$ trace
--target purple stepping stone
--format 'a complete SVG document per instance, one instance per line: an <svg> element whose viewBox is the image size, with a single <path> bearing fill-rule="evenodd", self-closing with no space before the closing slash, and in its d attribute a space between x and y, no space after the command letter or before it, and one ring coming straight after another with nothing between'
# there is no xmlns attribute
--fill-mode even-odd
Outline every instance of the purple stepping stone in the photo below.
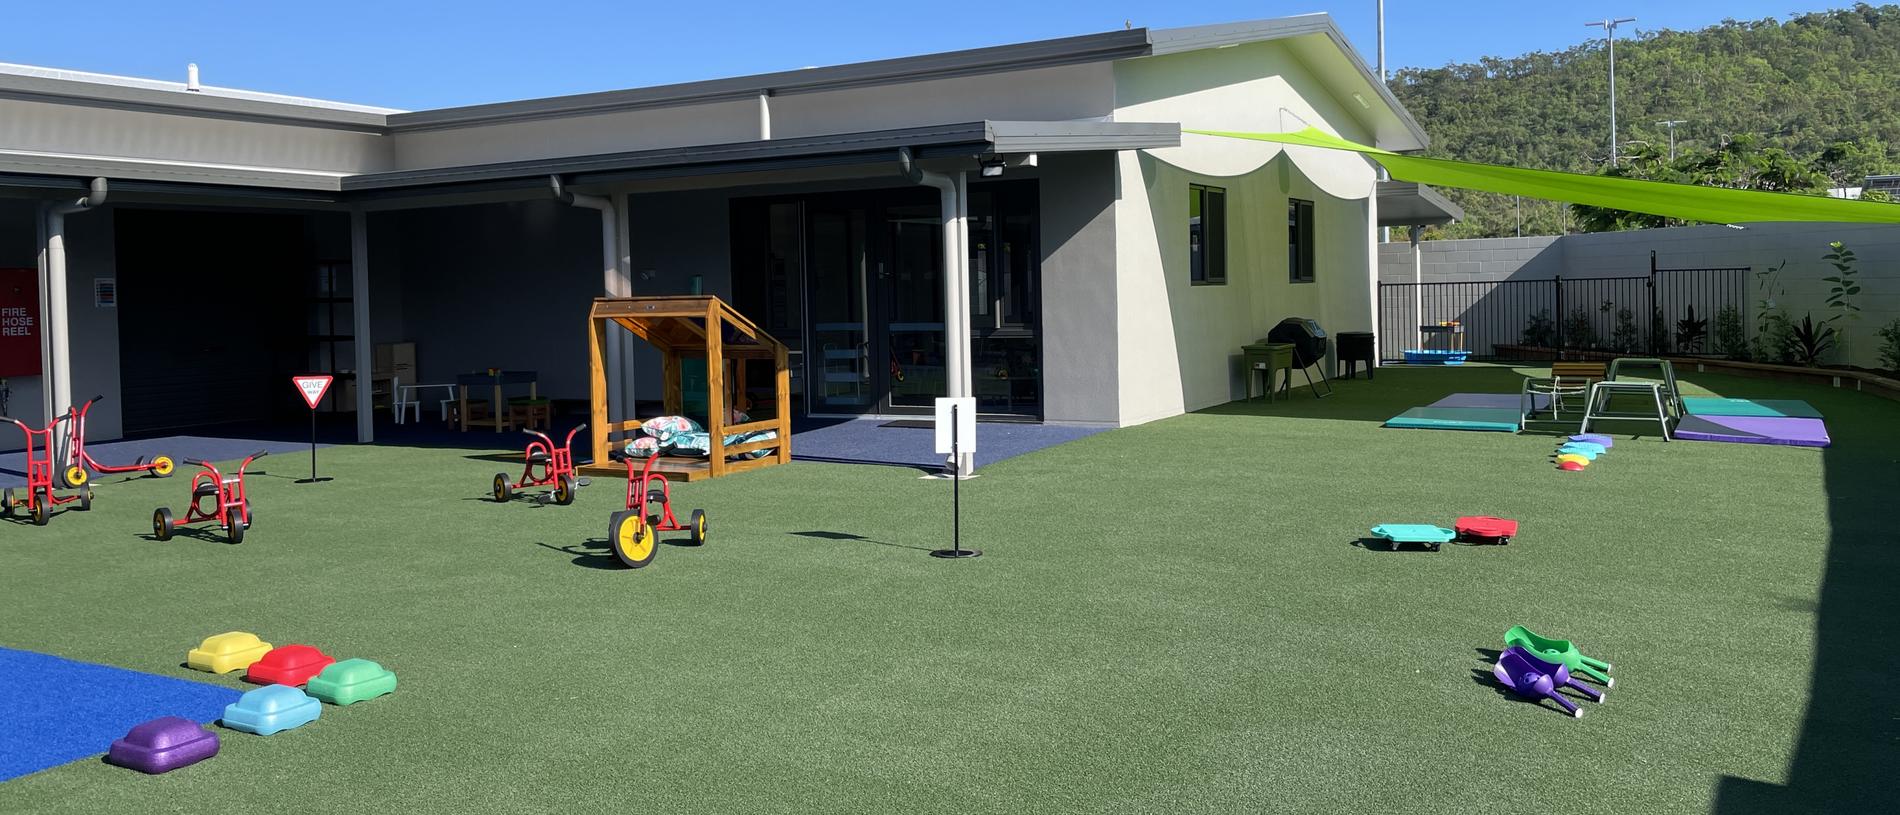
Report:
<svg viewBox="0 0 1900 815"><path fill-rule="evenodd" d="M149 774L159 774L195 763L216 755L220 745L217 735L191 720L173 716L164 716L136 725L122 738L112 743L106 757L108 762Z"/></svg>
<svg viewBox="0 0 1900 815"><path fill-rule="evenodd" d="M1614 446L1614 442L1613 438L1607 435L1590 433L1591 434L1578 434L1569 436L1568 441L1573 442L1592 443L1600 445L1607 450Z"/></svg>

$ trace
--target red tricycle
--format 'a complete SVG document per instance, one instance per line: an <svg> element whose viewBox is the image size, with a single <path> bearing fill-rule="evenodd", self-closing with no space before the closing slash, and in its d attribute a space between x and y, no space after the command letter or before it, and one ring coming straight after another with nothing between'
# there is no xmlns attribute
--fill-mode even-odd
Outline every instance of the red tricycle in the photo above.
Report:
<svg viewBox="0 0 1900 815"><path fill-rule="evenodd" d="M26 438L27 481L26 495L23 499L16 497L15 488L6 488L0 496L0 517L11 517L17 507L25 507L32 524L42 526L47 524L53 507L77 501L79 511L90 510L92 495L91 487L80 484L70 487L56 486L54 480L54 439L57 427L63 421L70 421L73 415L70 411L57 417L43 429L34 429L18 419L0 416L0 420L9 421L19 426ZM57 489L77 489L74 494L59 496Z"/></svg>
<svg viewBox="0 0 1900 815"><path fill-rule="evenodd" d="M505 503L511 500L517 491L527 487L546 486L552 485L552 491L535 496L535 500L540 503L571 504L579 487L588 483L578 478L573 462L571 446L574 436L587 426L583 423L569 432L563 445L557 447L552 438L546 434L532 429L522 429L535 439L527 444L524 454L524 471L518 482L511 482L506 473L497 473L492 482L492 496L497 503Z"/></svg>
<svg viewBox="0 0 1900 815"><path fill-rule="evenodd" d="M630 568L640 568L650 563L656 553L656 531L689 531L692 545L703 545L706 541L707 516L703 510L693 509L688 524L679 524L671 506L669 481L663 476L652 471L659 455L648 456L642 469L636 474L634 466L635 458L616 451L610 456L624 461L627 468L626 509L615 513L610 518L609 541L617 557ZM650 506L657 503L658 512L650 512Z"/></svg>
<svg viewBox="0 0 1900 815"><path fill-rule="evenodd" d="M153 515L154 537L160 541L170 540L179 526L213 521L224 530L231 544L241 543L247 530L254 522L255 512L249 503L245 485L246 469L254 460L266 456L267 452L259 451L244 459L233 475L224 475L213 463L187 458L185 463L205 468L193 477L191 502L182 521L175 521L171 509L163 507L156 509Z"/></svg>
<svg viewBox="0 0 1900 815"><path fill-rule="evenodd" d="M79 487L89 480L91 472L110 474L147 472L157 477L169 477L174 471L174 462L169 456L159 455L147 462L142 456L132 464L120 466L104 465L93 459L85 449L85 432L87 415L91 406L105 398L101 395L93 397L75 409L68 428L69 449L66 455L66 466L62 472L63 480L68 487Z"/></svg>

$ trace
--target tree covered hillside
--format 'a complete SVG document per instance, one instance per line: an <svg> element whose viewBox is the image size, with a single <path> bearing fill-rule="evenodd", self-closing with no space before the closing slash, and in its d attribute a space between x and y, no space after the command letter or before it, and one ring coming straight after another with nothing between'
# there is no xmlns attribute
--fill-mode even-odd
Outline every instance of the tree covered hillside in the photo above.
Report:
<svg viewBox="0 0 1900 815"><path fill-rule="evenodd" d="M1859 4L1850 9L1803 14L1786 20L1729 21L1697 31L1619 32L1617 47L1618 119L1622 154L1667 154L1669 133L1660 120L1686 120L1675 128L1678 153L1719 152L1738 136L1763 149L1779 150L1814 169L1825 185L1857 186L1865 174L1900 172L1900 6ZM1537 168L1597 173L1608 164L1608 54L1600 37L1558 53L1537 52L1427 69L1400 69L1391 79L1392 90L1433 137L1428 155ZM1447 190L1467 210L1467 222L1435 231L1437 237L1509 236L1517 232L1515 201L1509 196ZM1522 201L1522 234L1557 234L1582 228L1576 216L1559 202Z"/></svg>

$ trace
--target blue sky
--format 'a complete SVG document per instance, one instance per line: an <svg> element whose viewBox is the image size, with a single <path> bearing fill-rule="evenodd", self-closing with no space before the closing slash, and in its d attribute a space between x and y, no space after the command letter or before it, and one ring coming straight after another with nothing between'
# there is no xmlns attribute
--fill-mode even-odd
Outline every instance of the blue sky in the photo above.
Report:
<svg viewBox="0 0 1900 815"><path fill-rule="evenodd" d="M721 3L553 2L338 0L295 2L178 1L9 4L0 61L180 80L187 62L199 62L206 84L418 109L686 81L1099 32L1122 27L1124 22L1158 28L1326 11L1332 14L1371 64L1375 59L1374 0L1315 0L1298 3L1079 1L991 4L725 2ZM1801 9L1794 0L1659 3L1613 0L1587 6L1536 2L1387 0L1388 60L1392 66L1438 65L1485 56L1564 48L1599 34L1581 24L1594 16L1637 16L1636 28L1696 28L1731 17L1756 20Z"/></svg>

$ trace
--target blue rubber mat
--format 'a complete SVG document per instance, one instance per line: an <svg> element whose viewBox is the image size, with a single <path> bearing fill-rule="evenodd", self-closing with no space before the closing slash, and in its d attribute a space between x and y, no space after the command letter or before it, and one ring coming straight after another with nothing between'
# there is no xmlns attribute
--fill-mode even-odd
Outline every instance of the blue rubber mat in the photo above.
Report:
<svg viewBox="0 0 1900 815"><path fill-rule="evenodd" d="M1414 407L1386 421L1383 427L1421 429L1509 432L1514 433L1519 432L1521 416L1516 409L1465 407Z"/></svg>
<svg viewBox="0 0 1900 815"><path fill-rule="evenodd" d="M241 696L236 689L0 647L0 782L106 752L112 741L125 735L136 724L169 714L205 723L219 719L225 706Z"/></svg>

